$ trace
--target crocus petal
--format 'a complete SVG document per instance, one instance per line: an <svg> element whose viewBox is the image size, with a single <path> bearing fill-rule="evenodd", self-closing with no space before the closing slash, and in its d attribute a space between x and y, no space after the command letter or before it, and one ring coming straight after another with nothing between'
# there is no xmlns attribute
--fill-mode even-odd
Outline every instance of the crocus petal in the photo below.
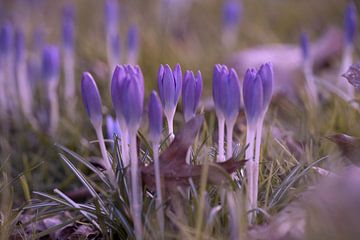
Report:
<svg viewBox="0 0 360 240"><path fill-rule="evenodd" d="M347 7L345 13L344 28L345 26L345 40L346 44L350 44L354 42L356 34L357 24L356 7L354 3L352 2L350 2Z"/></svg>
<svg viewBox="0 0 360 240"><path fill-rule="evenodd" d="M121 88L125 78L125 71L123 66L119 65L118 64L115 68L112 78L111 85L111 95L113 106L115 110L117 118L121 121L123 121L123 117L121 107L122 109L121 98Z"/></svg>
<svg viewBox="0 0 360 240"><path fill-rule="evenodd" d="M259 118L263 108L263 93L262 84L260 76L256 74L256 70L252 69L248 69L246 72L244 79L243 88L243 97L245 108L245 112L248 120L250 124L252 124L256 123Z"/></svg>
<svg viewBox="0 0 360 240"><path fill-rule="evenodd" d="M304 32L302 32L300 38L300 45L303 58L304 59L308 59L309 55L309 40L307 34Z"/></svg>
<svg viewBox="0 0 360 240"><path fill-rule="evenodd" d="M236 73L234 69L230 69L228 77L226 83L226 93L223 97L227 100L225 112L225 117L227 121L234 121L238 115L240 108L240 85L237 74Z"/></svg>
<svg viewBox="0 0 360 240"><path fill-rule="evenodd" d="M260 76L262 82L263 96L263 109L265 112L270 103L272 95L273 87L273 71L271 63L266 63L262 65L259 70L258 73Z"/></svg>
<svg viewBox="0 0 360 240"><path fill-rule="evenodd" d="M90 73L86 72L84 72L82 76L81 85L81 91L82 95L83 103L89 116L90 120L94 127L96 129L100 128L102 124L102 109L101 98L96 84L93 78Z"/></svg>
<svg viewBox="0 0 360 240"><path fill-rule="evenodd" d="M60 55L58 47L57 47L53 45L49 45L44 48L42 58L42 69L43 79L48 81L51 80L58 80L60 72Z"/></svg>
<svg viewBox="0 0 360 240"><path fill-rule="evenodd" d="M174 80L175 88L174 101L173 99L174 106L176 106L178 102L181 93L182 85L182 73L181 69L180 64L176 64L176 65L173 72L173 76Z"/></svg>
<svg viewBox="0 0 360 240"><path fill-rule="evenodd" d="M162 81L163 87L162 91L163 91L162 95L164 96L164 100L163 98L162 100L165 110L169 109L169 110L174 108L175 90L175 84L173 74L171 68L170 69L169 65L165 65L164 70L164 76Z"/></svg>

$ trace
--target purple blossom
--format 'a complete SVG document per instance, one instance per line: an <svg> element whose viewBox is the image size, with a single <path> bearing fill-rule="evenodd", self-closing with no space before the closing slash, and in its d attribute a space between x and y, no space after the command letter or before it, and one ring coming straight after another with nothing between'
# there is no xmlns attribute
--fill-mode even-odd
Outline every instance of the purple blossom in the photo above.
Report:
<svg viewBox="0 0 360 240"><path fill-rule="evenodd" d="M152 141L157 143L160 141L162 133L163 125L163 121L162 108L160 100L155 90L151 92L148 109L149 113L149 135Z"/></svg>
<svg viewBox="0 0 360 240"><path fill-rule="evenodd" d="M263 111L263 87L261 78L259 74L257 74L255 69L248 69L245 74L244 78L243 87L243 97L247 119L250 124L254 124L257 122Z"/></svg>
<svg viewBox="0 0 360 240"><path fill-rule="evenodd" d="M180 95L182 86L182 74L180 65L178 63L175 67L174 70L171 70L170 66L166 64L165 66L161 65L158 74L158 81L159 95L163 105L165 111L175 111Z"/></svg>
<svg viewBox="0 0 360 240"><path fill-rule="evenodd" d="M308 35L304 32L302 32L300 36L300 45L303 58L305 60L309 58L309 42Z"/></svg>
<svg viewBox="0 0 360 240"><path fill-rule="evenodd" d="M354 41L356 36L357 22L356 7L354 3L352 2L350 2L347 6L345 13L344 19L345 35L345 40L346 44L352 44Z"/></svg>
<svg viewBox="0 0 360 240"><path fill-rule="evenodd" d="M202 92L203 86L201 73L199 70L195 78L193 71L186 71L183 84L182 91L183 108L185 121L188 121L195 116L196 111Z"/></svg>
<svg viewBox="0 0 360 240"><path fill-rule="evenodd" d="M44 80L49 81L54 80L58 80L60 72L60 55L58 47L54 45L48 45L43 49L42 60L42 76Z"/></svg>
<svg viewBox="0 0 360 240"><path fill-rule="evenodd" d="M133 52L137 52L138 48L139 41L138 30L136 26L137 25L131 25L128 31L128 39L127 43L128 51Z"/></svg>
<svg viewBox="0 0 360 240"><path fill-rule="evenodd" d="M242 5L240 1L241 0L226 0L223 6L223 23L225 27L236 28L239 24L241 19L242 11Z"/></svg>
<svg viewBox="0 0 360 240"><path fill-rule="evenodd" d="M102 122L102 107L101 98L96 84L93 78L89 72L84 72L82 76L81 83L81 90L83 102L90 120L93 125L95 129L97 129L101 128Z"/></svg>
<svg viewBox="0 0 360 240"><path fill-rule="evenodd" d="M0 32L0 53L6 55L4 54L9 54L12 49L13 46L14 32L12 24L9 22L5 22L5 24L1 27Z"/></svg>
<svg viewBox="0 0 360 240"><path fill-rule="evenodd" d="M259 75L262 83L263 95L263 111L265 112L267 109L271 101L273 86L273 71L271 63L266 63L262 65L261 66L257 74Z"/></svg>
<svg viewBox="0 0 360 240"><path fill-rule="evenodd" d="M69 48L73 48L74 44L74 13L75 11L73 7L74 6L68 6L64 7L63 11L62 28L62 33L63 43L65 47Z"/></svg>

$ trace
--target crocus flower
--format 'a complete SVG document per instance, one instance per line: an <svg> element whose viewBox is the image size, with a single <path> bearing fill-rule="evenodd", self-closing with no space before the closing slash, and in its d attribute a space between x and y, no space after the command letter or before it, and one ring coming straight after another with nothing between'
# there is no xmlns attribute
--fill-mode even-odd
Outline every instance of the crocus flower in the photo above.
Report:
<svg viewBox="0 0 360 240"><path fill-rule="evenodd" d="M346 8L344 20L345 36L345 43L348 44L353 44L356 36L357 22L356 7L354 3L352 2L350 2Z"/></svg>
<svg viewBox="0 0 360 240"><path fill-rule="evenodd" d="M237 35L239 27L241 21L242 9L242 5L240 1L241 0L227 0L224 2L222 15L223 23L223 33L222 37L223 45L226 47L230 48L234 46L236 42L237 38Z"/></svg>
<svg viewBox="0 0 360 240"><path fill-rule="evenodd" d="M186 122L188 121L195 116L196 111L202 92L203 85L202 81L201 72L199 71L197 72L197 76L195 77L193 72L191 71L186 71L183 84L182 91L182 97L183 105L184 117Z"/></svg>
<svg viewBox="0 0 360 240"><path fill-rule="evenodd" d="M217 64L214 68L213 77L213 97L217 116L218 120L219 138L218 147L218 161L225 161L224 150L224 133L225 121L227 126L227 139L228 145L227 154L227 158L231 157L232 153L232 134L234 125L240 109L240 86L238 78L236 73L234 69L230 69L230 72L225 65L221 65Z"/></svg>
<svg viewBox="0 0 360 240"><path fill-rule="evenodd" d="M50 102L50 123L49 130L51 134L54 134L58 126L59 118L59 107L57 91L60 73L60 56L58 47L54 45L49 45L44 48L42 56L42 78L45 82L46 88L47 86L48 99Z"/></svg>
<svg viewBox="0 0 360 240"><path fill-rule="evenodd" d="M106 35L107 49L108 64L110 65L110 69L114 69L117 63L119 62L120 58L120 40L118 26L119 17L118 16L118 10L119 6L118 5L117 0L106 0L104 8L105 22Z"/></svg>
<svg viewBox="0 0 360 240"><path fill-rule="evenodd" d="M95 129L101 128L102 122L102 106L100 94L94 79L93 78L90 73L86 72L84 72L82 77L81 84L81 90L83 102L84 105L91 122Z"/></svg>
<svg viewBox="0 0 360 240"><path fill-rule="evenodd" d="M0 32L0 53L3 54L7 54L12 50L13 44L12 46L13 40L13 35L14 33L12 25L10 22L7 22L1 27Z"/></svg>
<svg viewBox="0 0 360 240"><path fill-rule="evenodd" d="M300 36L300 45L303 59L305 60L309 58L309 42L308 35L304 32L302 32Z"/></svg>
<svg viewBox="0 0 360 240"><path fill-rule="evenodd" d="M168 125L170 138L172 139L174 138L173 127L173 120L180 95L182 86L182 74L180 65L178 63L172 71L170 66L166 64L165 66L161 65L158 74L158 86L160 99L161 99Z"/></svg>
<svg viewBox="0 0 360 240"><path fill-rule="evenodd" d="M163 125L162 116L162 108L160 100L155 91L152 91L150 97L148 110L149 112L149 134L152 144L153 150L154 168L155 172L156 192L156 208L158 209L157 213L157 217L161 231L162 233L164 229L164 214L162 206L162 200L161 185L160 172L159 153L159 149L162 132Z"/></svg>
<svg viewBox="0 0 360 240"><path fill-rule="evenodd" d="M60 56L58 47L54 45L49 45L44 48L42 58L42 75L44 80L47 81L58 81L60 73Z"/></svg>
<svg viewBox="0 0 360 240"><path fill-rule="evenodd" d="M248 69L245 74L243 85L243 100L245 108L245 111L248 123L251 125L256 125L257 122L263 110L263 89L262 82L260 77L257 73L255 69Z"/></svg>
<svg viewBox="0 0 360 240"><path fill-rule="evenodd" d="M130 64L136 64L137 62L138 55L139 41L138 30L136 26L137 25L131 25L128 31L127 48L127 62Z"/></svg>
<svg viewBox="0 0 360 240"><path fill-rule="evenodd" d="M62 37L63 39L64 47L69 48L73 48L74 44L74 9L71 5L64 7L63 11L62 28Z"/></svg>
<svg viewBox="0 0 360 240"><path fill-rule="evenodd" d="M111 164L109 158L108 158L105 144L102 129L102 106L100 94L95 81L89 72L84 72L82 76L81 83L81 90L83 103L90 120L96 132L99 142L100 148L102 155L105 168L112 178L113 176L113 172L111 172Z"/></svg>

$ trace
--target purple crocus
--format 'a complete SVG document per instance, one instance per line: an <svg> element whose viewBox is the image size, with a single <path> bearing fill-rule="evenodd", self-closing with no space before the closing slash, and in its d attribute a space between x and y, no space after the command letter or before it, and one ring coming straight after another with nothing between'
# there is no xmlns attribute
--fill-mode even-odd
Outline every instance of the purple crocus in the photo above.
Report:
<svg viewBox="0 0 360 240"><path fill-rule="evenodd" d="M60 55L58 47L54 45L48 45L43 49L42 60L42 75L44 80L49 81L58 81L60 72Z"/></svg>
<svg viewBox="0 0 360 240"><path fill-rule="evenodd" d="M9 22L5 22L5 24L1 27L0 32L0 53L4 55L7 54L9 54L11 51L13 46L14 32L12 24Z"/></svg>
<svg viewBox="0 0 360 240"><path fill-rule="evenodd" d="M136 25L131 25L129 28L128 32L127 47L127 62L130 64L136 64L138 56L139 41L138 30Z"/></svg>
<svg viewBox="0 0 360 240"><path fill-rule="evenodd" d="M106 35L107 49L108 64L110 65L110 69L114 69L117 63L119 63L120 57L120 39L118 27L118 23L119 19L118 14L118 8L119 8L117 0L106 0L104 8L105 22Z"/></svg>
<svg viewBox="0 0 360 240"><path fill-rule="evenodd" d="M272 97L273 85L273 71L272 64L268 62L269 63L262 64L258 72L258 74L260 77L262 83L263 97L263 102L262 106L263 110L263 115L267 110L269 105Z"/></svg>
<svg viewBox="0 0 360 240"><path fill-rule="evenodd" d="M105 143L102 130L102 106L100 94L95 81L89 72L84 72L82 76L81 83L81 92L84 106L97 135L105 169L107 170L107 174L113 179L114 175L112 171L112 166L107 154Z"/></svg>
<svg viewBox="0 0 360 240"><path fill-rule="evenodd" d="M238 27L239 24L241 19L242 11L242 5L240 1L238 0L226 0L223 6L223 21L224 27L228 27L233 29L237 27Z"/></svg>
<svg viewBox="0 0 360 240"><path fill-rule="evenodd" d="M234 69L230 69L230 72L225 65L221 65L217 64L214 68L213 77L213 97L217 116L218 120L219 138L218 149L219 147L218 160L220 162L225 160L224 151L224 134L225 122L227 126L227 140L228 144L227 153L227 158L231 157L232 153L232 134L234 125L240 109L240 86L238 78L236 73Z"/></svg>
<svg viewBox="0 0 360 240"><path fill-rule="evenodd" d="M186 122L188 121L195 116L196 111L202 92L203 86L201 73L199 70L195 78L193 71L186 71L183 84L182 91L182 97L183 105L184 117Z"/></svg>
<svg viewBox="0 0 360 240"><path fill-rule="evenodd" d="M258 75L255 69L248 69L245 74L243 85L243 98L247 120L250 125L256 125L257 122L263 110L263 89L261 77Z"/></svg>
<svg viewBox="0 0 360 240"><path fill-rule="evenodd" d="M309 42L308 35L304 32L302 32L300 36L300 46L303 59L305 60L309 58Z"/></svg>
<svg viewBox="0 0 360 240"><path fill-rule="evenodd" d="M72 49L74 45L74 11L75 13L73 6L67 5L69 6L65 6L63 10L62 29L62 36L65 49L66 48L70 48Z"/></svg>
<svg viewBox="0 0 360 240"><path fill-rule="evenodd" d="M162 112L162 108L160 100L156 92L152 90L150 97L148 109L149 113L149 135L151 140L157 143L159 143L161 138L163 125Z"/></svg>
<svg viewBox="0 0 360 240"><path fill-rule="evenodd" d="M173 71L168 64L164 65L166 66L161 65L158 74L158 86L160 99L161 99L168 125L170 138L172 139L174 138L173 127L173 120L181 92L182 84L182 74L180 65L178 63L175 67Z"/></svg>
<svg viewBox="0 0 360 240"><path fill-rule="evenodd" d="M100 94L96 84L93 78L89 72L85 72L82 76L81 83L81 90L83 102L84 105L91 122L95 129L101 128L102 122L102 106Z"/></svg>
<svg viewBox="0 0 360 240"><path fill-rule="evenodd" d="M353 44L356 36L357 22L356 7L354 3L352 2L350 2L347 6L346 8L344 20L345 36L345 40L346 44Z"/></svg>

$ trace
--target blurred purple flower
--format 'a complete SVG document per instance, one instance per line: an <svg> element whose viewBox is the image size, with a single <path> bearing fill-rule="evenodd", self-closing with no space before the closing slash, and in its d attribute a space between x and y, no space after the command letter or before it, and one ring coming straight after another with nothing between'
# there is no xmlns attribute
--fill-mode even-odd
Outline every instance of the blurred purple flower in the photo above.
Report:
<svg viewBox="0 0 360 240"><path fill-rule="evenodd" d="M245 111L247 118L248 122L252 125L252 124L256 124L263 111L263 87L261 78L259 74L257 74L255 69L248 69L245 74L244 78L243 87L243 98L245 107Z"/></svg>
<svg viewBox="0 0 360 240"><path fill-rule="evenodd" d="M54 45L48 45L43 49L42 60L42 75L43 79L47 81L58 80L60 72L60 55L58 47Z"/></svg>
<svg viewBox="0 0 360 240"><path fill-rule="evenodd" d="M224 2L223 9L223 21L224 27L234 28L238 27L238 26L240 23L242 12L242 5L240 1L241 0L227 0Z"/></svg>
<svg viewBox="0 0 360 240"><path fill-rule="evenodd" d="M17 65L20 61L24 60L25 54L25 39L23 31L22 32L19 28L15 33L15 62Z"/></svg>
<svg viewBox="0 0 360 240"><path fill-rule="evenodd" d="M105 17L105 25L107 30L110 34L117 30L119 18L118 14L118 10L119 8L117 0L106 0L105 3L104 9Z"/></svg>
<svg viewBox="0 0 360 240"><path fill-rule="evenodd" d="M186 71L183 84L182 91L183 108L185 121L187 122L188 121L195 116L196 111L202 92L203 85L202 80L201 72L199 70L197 73L196 79L193 72L191 71Z"/></svg>
<svg viewBox="0 0 360 240"><path fill-rule="evenodd" d="M162 133L163 125L163 121L162 108L160 100L156 92L157 91L152 91L149 102L149 110L148 108L149 114L149 135L151 140L156 143L156 144L160 142Z"/></svg>
<svg viewBox="0 0 360 240"><path fill-rule="evenodd" d="M133 52L137 52L138 48L139 41L138 30L136 25L131 25L128 31L128 38L127 43L128 51Z"/></svg>
<svg viewBox="0 0 360 240"><path fill-rule="evenodd" d="M304 32L302 32L300 36L300 45L303 59L305 60L309 58L309 48L310 48L309 44L309 40L308 35Z"/></svg>
<svg viewBox="0 0 360 240"><path fill-rule="evenodd" d="M110 35L110 40L112 55L116 58L116 62L120 56L120 37L118 33L117 33L115 34Z"/></svg>
<svg viewBox="0 0 360 240"><path fill-rule="evenodd" d="M62 29L62 33L63 43L65 47L69 48L73 48L74 44L74 17L75 11L73 6L69 5L67 6L65 6L63 10Z"/></svg>
<svg viewBox="0 0 360 240"><path fill-rule="evenodd" d="M114 133L116 136L120 136L121 135L121 131L120 130L117 122L111 115L107 115L106 118L107 136L110 140L111 139L114 137Z"/></svg>
<svg viewBox="0 0 360 240"><path fill-rule="evenodd" d="M96 130L100 128L101 128L102 122L102 106L101 99L96 83L93 78L89 72L84 72L82 76L81 83L81 91L82 95L83 103L86 109L88 115L92 124Z"/></svg>
<svg viewBox="0 0 360 240"><path fill-rule="evenodd" d="M0 32L0 53L6 55L4 54L9 54L13 47L14 32L12 24L9 22L5 22L3 26L1 27Z"/></svg>
<svg viewBox="0 0 360 240"><path fill-rule="evenodd" d="M356 36L357 22L356 7L354 3L352 2L350 2L347 6L345 13L344 19L345 35L345 40L346 44L353 44L354 41Z"/></svg>
<svg viewBox="0 0 360 240"><path fill-rule="evenodd" d="M158 81L159 95L163 105L165 111L171 111L175 110L180 96L182 84L182 74L180 65L178 63L175 67L174 70L171 70L170 66L166 64L165 66L161 65L158 74Z"/></svg>

